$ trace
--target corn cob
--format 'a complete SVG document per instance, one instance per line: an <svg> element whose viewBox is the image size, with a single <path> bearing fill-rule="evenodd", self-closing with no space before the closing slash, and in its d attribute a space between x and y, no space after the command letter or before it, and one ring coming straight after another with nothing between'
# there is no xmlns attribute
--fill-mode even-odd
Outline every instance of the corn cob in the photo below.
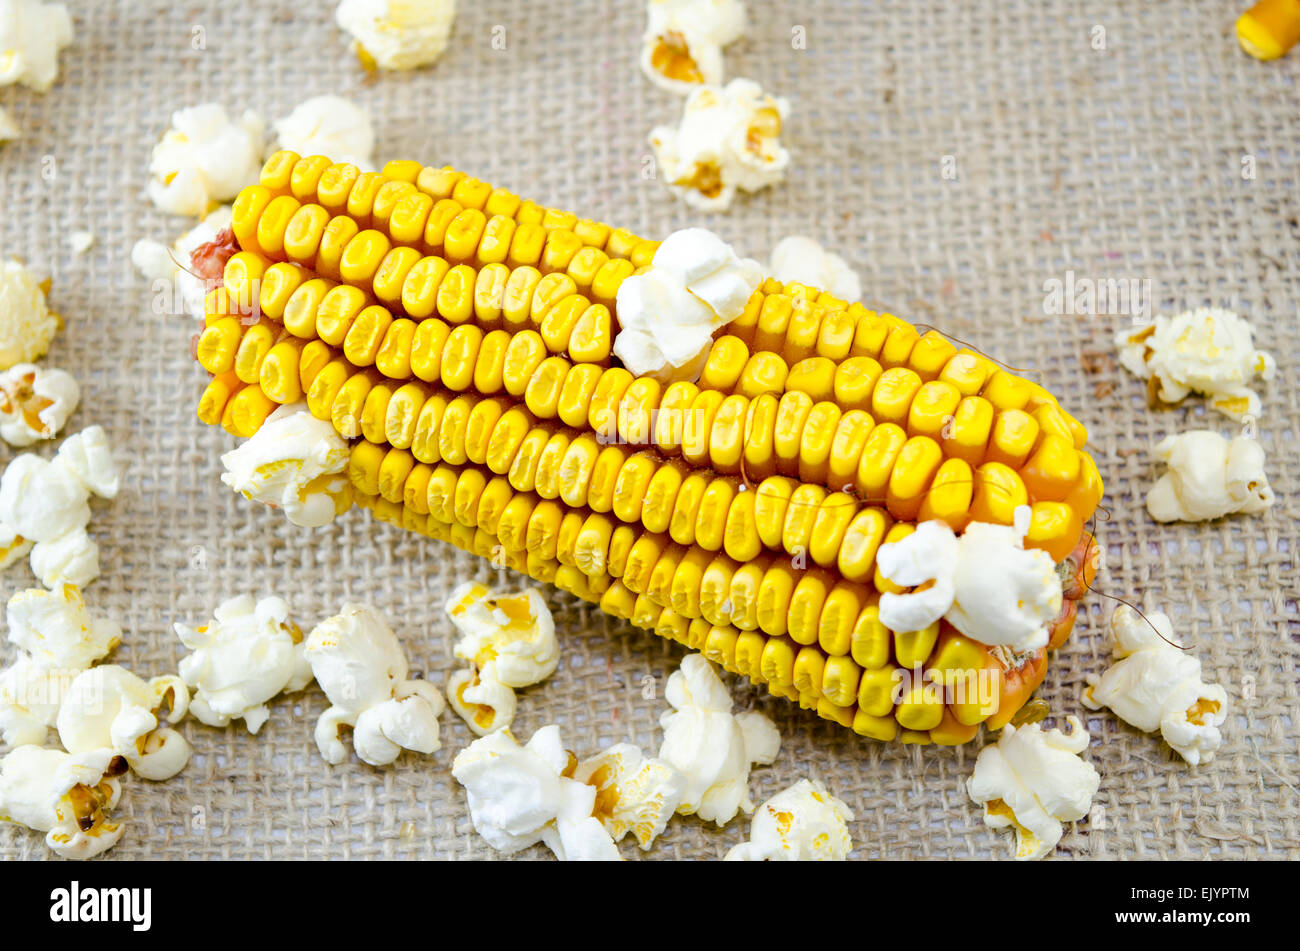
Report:
<svg viewBox="0 0 1300 951"><path fill-rule="evenodd" d="M300 400L353 444L349 473L358 502L382 519L451 542L595 602L608 613L700 649L725 667L867 736L953 744L1008 721L1044 677L1046 650L1015 658L964 637L942 620L919 632L891 632L878 621L879 591L900 591L875 570L878 546L907 536L919 520L941 518L959 531L971 520L1009 523L1018 504L1032 507L1027 546L1047 549L1072 577L1050 646L1068 637L1086 583L1083 523L1101 499L1101 478L1083 448L1087 432L1046 391L933 334L807 288L767 281L716 339L698 384L638 379L608 359L618 282L649 262L656 244L535 206L447 170L400 164L367 179L320 160L280 155L237 203L235 235L243 249L226 263L223 286L210 293L196 357L214 375L200 402L200 418L242 436L253 435L275 406ZM482 258L488 209L517 233L527 225L562 239L545 275L534 264ZM925 669L946 682L982 671L997 683L996 704L935 701L919 682L895 697L898 670ZM538 281L511 313L475 296L479 282L508 284L517 273ZM410 314L396 279L429 260L440 281ZM577 310L607 314L605 346L575 346ZM397 212L402 203L428 211L419 234ZM590 249L606 256L580 276L565 270ZM440 231L425 239L434 209L442 203ZM612 268L609 285L597 289L594 274ZM308 240L287 240L299 218ZM538 299L535 288L548 277L554 290ZM552 317L565 299L570 317Z"/></svg>

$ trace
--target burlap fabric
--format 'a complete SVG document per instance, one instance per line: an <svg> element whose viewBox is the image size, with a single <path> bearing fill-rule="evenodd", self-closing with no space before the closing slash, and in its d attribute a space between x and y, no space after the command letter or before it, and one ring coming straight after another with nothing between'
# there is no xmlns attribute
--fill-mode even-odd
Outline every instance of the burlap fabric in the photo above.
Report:
<svg viewBox="0 0 1300 951"><path fill-rule="evenodd" d="M391 617L416 669L440 684L455 666L442 600L453 583L491 575L488 566L440 544L377 525L362 511L311 533L237 497L220 483L218 457L234 440L193 416L204 375L189 357L190 322L153 311L149 287L129 266L131 243L185 230L141 197L150 150L175 108L210 100L275 119L309 95L340 92L370 109L379 132L379 155L453 164L537 199L656 236L692 223L712 227L758 258L786 233L809 233L840 249L862 275L867 303L939 327L1039 377L1085 422L1107 487L1102 590L1167 610L1235 704L1215 763L1191 769L1159 742L1102 713L1086 716L1102 784L1091 817L1066 833L1057 858L1300 858L1297 741L1296 487L1300 271L1296 195L1298 55L1267 65L1243 56L1230 29L1244 2L1042 4L1037 2L750 3L752 29L725 54L728 74L752 77L793 104L783 139L795 156L787 181L713 217L694 213L643 172L648 130L679 115L681 101L651 86L636 69L641 3L462 2L449 54L424 72L365 77L324 2L182 3L103 0L71 4L78 34L53 91L0 90L26 137L0 149L5 191L0 246L53 274L52 303L68 320L48 360L77 374L86 395L70 429L104 424L125 467L122 495L93 514L104 569L86 599L128 631L115 659L146 676L174 670L183 653L170 622L203 620L220 599L242 591L285 594L305 630L348 600L372 601ZM310 736L325 697L316 688L278 704L260 735L185 724L196 754L181 776L162 784L130 780L120 810L129 830L112 858L492 858L473 830L449 762L472 736L450 711L442 719L444 749L430 757L405 756L392 768L323 764ZM1199 406L1150 413L1140 384L1115 366L1111 336L1131 315L1047 313L1045 282L1146 280L1156 312L1214 303L1248 315L1280 364L1257 427L1279 502L1267 515L1199 525L1154 525L1142 503L1157 470L1148 450L1161 435L1205 425L1230 433L1236 426ZM986 830L963 788L979 747L922 749L863 740L731 678L737 703L773 716L784 739L778 762L751 776L756 801L807 775L820 778L853 809L858 858L1005 857L1011 837ZM683 651L549 590L565 653L554 677L520 695L517 735L555 721L580 755L623 740L657 749L664 683ZM1112 604L1095 594L1039 692L1058 714L1079 713L1083 679L1107 665L1104 622ZM675 820L648 858L718 858L743 832ZM0 857L45 857L38 834L0 827ZM81 228L96 234L91 252L75 256L66 237ZM23 563L5 573L6 593L33 583Z"/></svg>

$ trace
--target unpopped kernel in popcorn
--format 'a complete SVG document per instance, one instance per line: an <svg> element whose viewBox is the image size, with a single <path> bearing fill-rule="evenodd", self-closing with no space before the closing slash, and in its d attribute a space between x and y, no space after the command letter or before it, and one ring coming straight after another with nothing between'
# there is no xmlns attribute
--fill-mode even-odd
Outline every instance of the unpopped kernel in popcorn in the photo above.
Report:
<svg viewBox="0 0 1300 951"><path fill-rule="evenodd" d="M276 596L255 600L251 594L227 599L216 608L212 622L196 629L177 623L172 626L182 643L193 652L180 661L178 673L193 692L189 710L202 723L221 728L240 718L250 733L256 734L269 717L268 701L283 692L298 692L312 681L312 672L305 653L306 646L300 630L289 618L289 604Z"/></svg>
<svg viewBox="0 0 1300 951"><path fill-rule="evenodd" d="M47 286L40 281L20 262L8 260L0 263L0 370L6 370L17 364L32 362L45 354L60 324L59 318L49 311L46 300Z"/></svg>
<svg viewBox="0 0 1300 951"><path fill-rule="evenodd" d="M1050 555L1043 551L1023 549L1023 538L1028 527L1029 507L1017 508L1013 527L973 521L958 538L943 520L921 522L915 532L898 542L882 545L876 557L882 576L898 585L931 586L905 594L882 593L879 608L880 622L897 633L922 630L942 617L967 636L991 646L1003 645L1019 653L1047 646L1051 624L1060 612L1063 596L1062 582Z"/></svg>
<svg viewBox="0 0 1300 951"><path fill-rule="evenodd" d="M746 12L742 0L649 0L647 7L647 26L642 38L641 67L651 82L671 92L686 94L704 84L719 85L724 79L722 48L740 37L746 28Z"/></svg>
<svg viewBox="0 0 1300 951"><path fill-rule="evenodd" d="M230 201L244 188L258 181L262 161L264 121L248 110L234 123L221 105L209 103L176 111L172 117L172 126L154 148L150 165L149 197L159 208L174 214L198 217L208 214L215 204Z"/></svg>
<svg viewBox="0 0 1300 951"><path fill-rule="evenodd" d="M354 37L357 55L367 69L379 68L393 70L415 69L433 62L445 51L457 11L455 0L341 0L336 12L336 20L340 27Z"/></svg>
<svg viewBox="0 0 1300 951"><path fill-rule="evenodd" d="M523 747L506 731L498 731L475 741L454 758L452 774L466 789L473 826L492 848L509 855L540 842L546 844L561 861L618 861L621 857L613 840L593 811L596 807L597 788L572 778L577 760L563 747L557 725L541 727Z"/></svg>
<svg viewBox="0 0 1300 951"><path fill-rule="evenodd" d="M0 5L0 86L21 83L39 92L48 91L58 77L58 58L60 51L71 43L73 38L72 22L65 5L57 3L43 3L38 0L4 0Z"/></svg>
<svg viewBox="0 0 1300 951"><path fill-rule="evenodd" d="M662 832L680 804L684 788L683 776L669 763L657 758L646 758L638 747L628 744L616 744L596 755L580 761L575 769L574 778L597 789L593 813L603 824L613 841L619 842L631 831L641 849L647 849Z"/></svg>
<svg viewBox="0 0 1300 951"><path fill-rule="evenodd" d="M270 415L256 434L220 458L226 470L221 477L223 482L249 499L282 509L291 523L303 527L321 527L351 507L352 489L346 474L349 451L347 443L327 420L316 419L302 402L283 406Z"/></svg>
<svg viewBox="0 0 1300 951"><path fill-rule="evenodd" d="M146 779L158 781L170 778L180 772L188 762L192 751L184 737L172 728L161 726L156 713L165 701L169 705L168 722L177 723L185 717L189 702L189 693L183 681L175 675L165 675L146 681L121 666L112 664L93 667L79 674L68 687L56 718L60 741L69 752L82 754L105 749L123 758L137 774Z"/></svg>
<svg viewBox="0 0 1300 951"><path fill-rule="evenodd" d="M783 239L772 249L769 269L773 277L784 283L796 282L826 291L836 297L849 302L859 301L861 294L860 279L841 255L826 250L815 240L807 236L794 235Z"/></svg>
<svg viewBox="0 0 1300 951"><path fill-rule="evenodd" d="M131 261L139 272L154 283L153 309L155 313L183 313L197 320L203 320L206 295L211 288L208 281L191 269L191 254L201 246L213 242L232 222L232 206L222 205L204 217L200 223L179 237L170 247L152 239L142 239L136 242L131 251ZM159 282L168 282L160 287Z"/></svg>
<svg viewBox="0 0 1300 951"><path fill-rule="evenodd" d="M75 754L23 744L0 759L0 820L18 823L34 830L46 832L46 845L65 859L86 859L102 853L117 843L123 832L122 824L109 821L107 813L117 806L121 793L119 777L126 767L121 758L106 750Z"/></svg>
<svg viewBox="0 0 1300 951"><path fill-rule="evenodd" d="M1183 650L1182 645L1174 636L1171 620L1159 610L1147 614L1145 621L1134 608L1120 603L1111 616L1110 629L1114 639L1114 663L1100 676L1090 675L1081 700L1090 709L1110 708L1119 718L1146 732L1160 731L1165 741L1191 765L1210 762L1221 744L1220 727L1227 718L1227 693L1220 685L1203 683L1201 660Z"/></svg>
<svg viewBox="0 0 1300 951"><path fill-rule="evenodd" d="M394 632L374 607L346 603L339 614L319 623L306 640L306 656L316 680L333 705L318 719L314 736L323 758L334 766L346 758L346 749L338 735L344 726L353 727L353 744L359 759L376 767L392 763L404 748L428 755L440 749L438 718L445 706L441 693L428 681L408 679L409 670L404 651Z"/></svg>
<svg viewBox="0 0 1300 951"><path fill-rule="evenodd" d="M337 163L352 164L367 172L373 168L374 133L369 115L354 103L339 96L323 95L303 101L287 116L274 123L280 148L295 152L302 156L324 155Z"/></svg>
<svg viewBox="0 0 1300 951"><path fill-rule="evenodd" d="M1260 398L1250 385L1256 378L1267 381L1276 373L1276 363L1271 355L1254 347L1252 325L1233 312L1216 308L1199 308L1171 317L1157 316L1154 324L1136 332L1122 331L1115 336L1122 365L1139 378L1148 381L1149 395L1166 403L1175 403L1194 392L1209 397L1211 407L1236 420L1260 414Z"/></svg>
<svg viewBox="0 0 1300 951"><path fill-rule="evenodd" d="M1154 447L1154 455L1169 467L1147 494L1147 508L1153 519L1161 522L1210 520L1233 514L1257 514L1271 507L1275 499L1264 470L1265 456L1259 441L1242 435L1229 440L1213 431L1197 430L1165 438Z"/></svg>
<svg viewBox="0 0 1300 951"><path fill-rule="evenodd" d="M967 781L967 792L973 801L984 806L984 823L991 828L1014 827L1017 835L1016 860L1040 859L1052 851L1064 833L1062 823L1079 820L1087 814L1101 781L1096 768L1079 756L1088 746L1089 736L1077 717L1066 717L1070 733L1054 729L1045 732L1038 723L1004 727L996 744L980 750L972 777Z"/></svg>
<svg viewBox="0 0 1300 951"><path fill-rule="evenodd" d="M751 764L771 765L780 749L780 737L770 719L758 712L731 714L732 700L710 662L699 653L685 656L679 669L670 676L665 689L665 698L674 709L660 717L665 736L658 756L681 773L685 782L677 812L683 815L695 814L722 827L741 810L747 815L755 808L747 790Z"/></svg>
<svg viewBox="0 0 1300 951"><path fill-rule="evenodd" d="M701 227L675 231L658 248L648 271L628 277L619 287L616 301L620 329L613 343L613 353L636 376L652 376L665 382L698 379L708 355L714 331L741 316L751 295L762 282L762 269L755 260L739 258L734 249L717 235Z"/></svg>
<svg viewBox="0 0 1300 951"><path fill-rule="evenodd" d="M723 87L710 85L700 87L685 101L683 117L678 127L665 126L654 129L650 136L660 176L693 207L703 211L716 211L728 209L738 189L749 193L781 181L790 158L779 139L788 106L786 100L765 95L758 84L748 79L734 79Z"/></svg>
<svg viewBox="0 0 1300 951"><path fill-rule="evenodd" d="M45 668L84 670L102 658L121 642L121 628L111 619L92 617L76 585L64 584L53 590L31 589L19 592L10 598L7 607L7 619L10 641L31 656L35 663Z"/></svg>
<svg viewBox="0 0 1300 951"><path fill-rule="evenodd" d="M760 805L751 822L750 839L732 848L724 858L729 861L846 861L853 847L847 824L855 816L847 805L829 793L821 782L803 779Z"/></svg>

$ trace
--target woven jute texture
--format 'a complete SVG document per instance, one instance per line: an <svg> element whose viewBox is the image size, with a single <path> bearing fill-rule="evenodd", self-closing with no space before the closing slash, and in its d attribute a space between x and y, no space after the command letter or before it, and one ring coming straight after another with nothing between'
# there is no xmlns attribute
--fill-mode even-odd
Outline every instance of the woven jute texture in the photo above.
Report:
<svg viewBox="0 0 1300 951"><path fill-rule="evenodd" d="M451 164L543 202L659 237L683 225L706 225L761 259L782 235L805 232L839 249L862 274L866 303L942 329L1039 378L1085 423L1107 488L1100 590L1167 612L1233 702L1214 763L1191 769L1156 738L1080 706L1085 676L1106 667L1108 600L1091 594L1072 640L1055 655L1040 694L1057 715L1085 714L1101 784L1090 818L1068 829L1055 858L1300 858L1299 723L1295 473L1300 467L1297 175L1300 55L1265 65L1243 56L1230 29L1245 0L1160 3L750 2L752 29L725 53L728 75L753 77L793 106L783 137L794 156L788 180L717 215L695 214L646 173L649 129L676 119L681 101L646 82L635 65L645 13L638 2L462 2L449 52L432 69L368 78L357 66L326 2L72 2L77 34L53 91L0 90L26 137L0 149L4 194L0 247L53 275L52 304L68 321L47 362L74 371L86 394L69 431L98 422L109 431L125 471L120 497L95 506L92 530L102 549L103 574L85 592L92 609L121 621L127 636L113 659L147 676L173 671L184 652L170 623L200 623L221 599L245 591L286 595L305 630L347 601L371 601L390 617L416 670L440 685L456 666L442 602L453 583L493 574L474 558L351 513L325 530L301 531L222 486L218 458L234 441L193 416L205 375L189 358L192 323L158 310L127 254L138 237L172 238L190 225L160 213L142 196L150 150L176 108L212 100L274 120L311 94L342 93L375 117L380 156ZM185 723L195 757L171 782L128 781L120 810L128 830L110 858L492 858L473 830L450 761L473 737L452 712L442 717L443 750L382 769L322 762L311 736L325 699L317 688L279 702L259 736ZM1267 515L1196 525L1155 525L1142 501L1157 472L1149 447L1163 435L1192 428L1237 429L1193 399L1173 412L1148 411L1142 386L1115 365L1111 336L1135 319L1118 306L1087 314L1049 314L1048 281L1142 281L1155 313L1216 304L1249 316L1280 365L1257 426L1279 501ZM756 801L805 776L820 778L853 809L856 858L1007 857L1011 836L987 830L963 788L984 738L965 748L918 748L869 742L728 676L739 709L758 708L775 719L784 740L778 761L750 778ZM657 749L665 683L684 651L548 590L565 653L553 678L520 694L517 736L554 721L580 756L622 740ZM748 830L740 820L721 830L690 818L675 821L647 855L624 843L627 858L718 858ZM40 835L0 827L0 857L45 857ZM4 574L6 594L34 583L22 563ZM83 228L96 236L90 253L74 255L66 236Z"/></svg>

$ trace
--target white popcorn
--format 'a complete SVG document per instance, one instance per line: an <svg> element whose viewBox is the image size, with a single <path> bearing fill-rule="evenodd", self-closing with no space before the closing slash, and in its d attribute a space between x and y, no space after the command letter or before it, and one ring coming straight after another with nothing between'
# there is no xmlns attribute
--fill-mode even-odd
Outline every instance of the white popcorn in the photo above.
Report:
<svg viewBox="0 0 1300 951"><path fill-rule="evenodd" d="M613 353L636 376L650 375L665 382L698 379L711 346L714 331L741 316L751 295L762 282L762 270L755 260L739 258L734 249L717 235L701 227L675 231L659 246L648 271L628 277L620 286L616 300L620 329L613 343Z"/></svg>
<svg viewBox="0 0 1300 951"><path fill-rule="evenodd" d="M695 814L722 827L741 810L747 815L755 808L747 790L751 764L772 764L779 750L780 737L770 719L757 711L733 715L731 698L709 661L698 653L684 657L680 669L669 676L664 695L673 709L660 717L665 736L658 755L683 775L684 786L677 812L683 815Z"/></svg>
<svg viewBox="0 0 1300 951"><path fill-rule="evenodd" d="M122 824L109 821L106 813L117 806L121 793L119 776L124 767L121 760L108 750L77 754L24 744L0 758L0 820L11 821L46 834L46 845L61 856L70 859L86 859L102 853L117 843L123 832Z"/></svg>
<svg viewBox="0 0 1300 951"><path fill-rule="evenodd" d="M271 414L256 433L237 448L223 455L221 461L226 470L221 477L223 482L249 499L282 509L290 522L301 527L318 527L328 524L352 504L352 488L345 472L350 454L347 443L328 421L316 419L301 402L281 407Z"/></svg>
<svg viewBox="0 0 1300 951"><path fill-rule="evenodd" d="M44 745L48 731L53 726L65 691L80 671L68 668L49 669L41 666L26 654L20 653L14 663L0 672L0 739L12 748L25 745Z"/></svg>
<svg viewBox="0 0 1300 951"><path fill-rule="evenodd" d="M614 842L619 842L631 831L641 849L646 850L662 832L680 804L684 788L684 778L669 762L655 758L646 758L638 747L628 744L617 744L596 755L578 762L573 778L596 788L594 815L599 819Z"/></svg>
<svg viewBox="0 0 1300 951"><path fill-rule="evenodd" d="M175 724L185 717L189 701L189 693L183 681L175 675L158 676L147 682L119 665L100 665L80 673L67 688L56 721L61 743L69 752L82 754L105 749L122 757L139 776L156 781L171 778L182 770L191 756L190 744L176 730L160 725L156 712L166 700L169 706L168 721Z"/></svg>
<svg viewBox="0 0 1300 951"><path fill-rule="evenodd" d="M118 625L106 619L91 617L78 590L70 584L53 591L34 589L16 593L9 601L7 612L9 640L20 649L16 662L0 673L0 737L11 746L44 743L47 730L53 726L64 695L75 677L118 645L122 636Z"/></svg>
<svg viewBox="0 0 1300 951"><path fill-rule="evenodd" d="M618 848L594 813L598 789L571 778L576 759L562 747L558 726L550 725L538 730L522 748L508 731L495 732L476 741L456 756L451 773L466 788L471 819L476 830L492 848L509 855L540 842L547 845L561 861L619 861Z"/></svg>
<svg viewBox="0 0 1300 951"><path fill-rule="evenodd" d="M476 735L481 736L508 728L512 722L516 711L516 697L513 689L493 679L485 678L475 669L471 668L451 673L447 683L447 699L452 708Z"/></svg>
<svg viewBox="0 0 1300 951"><path fill-rule="evenodd" d="M73 38L72 21L65 6L58 3L43 3L38 0L0 0L0 86L21 83L39 92L48 91L58 77L58 58L60 51L71 43Z"/></svg>
<svg viewBox="0 0 1300 951"><path fill-rule="evenodd" d="M156 312L169 313L174 309L174 299L178 297L183 312L197 320L203 320L206 295L211 288L206 280L192 272L191 255L200 246L215 241L222 231L230 227L232 216L232 206L222 205L203 218L199 224L179 237L170 247L151 239L142 239L136 242L131 251L131 262L141 274L155 283L164 281L174 285L174 290L169 286L160 302L156 302Z"/></svg>
<svg viewBox="0 0 1300 951"><path fill-rule="evenodd" d="M750 839L732 848L724 858L729 861L846 861L853 847L847 824L855 816L847 805L829 793L821 782L802 780L769 799L758 808L751 823Z"/></svg>
<svg viewBox="0 0 1300 951"><path fill-rule="evenodd" d="M653 130L650 137L660 176L694 208L707 212L728 209L738 189L750 193L781 181L791 158L778 139L788 107L786 100L765 95L757 83L747 79L734 79L725 86L706 85L699 88L686 99L682 120L678 127L662 126Z"/></svg>
<svg viewBox="0 0 1300 951"><path fill-rule="evenodd" d="M18 261L8 260L0 263L0 370L6 370L17 364L32 362L46 353L60 324L59 318L48 310L46 298L46 286Z"/></svg>
<svg viewBox="0 0 1300 951"><path fill-rule="evenodd" d="M1181 642L1174 637L1172 623L1164 612L1150 612L1145 620L1131 606L1119 604L1111 616L1110 628L1114 641L1115 663L1100 676L1090 675L1081 700L1090 709L1110 708L1119 718L1146 732L1160 731L1165 741L1191 765L1211 762L1221 743L1220 727L1227 718L1227 692L1218 684L1203 684L1201 660L1183 650Z"/></svg>
<svg viewBox="0 0 1300 951"><path fill-rule="evenodd" d="M0 108L0 143L17 139L22 137L21 131L17 124L7 110Z"/></svg>
<svg viewBox="0 0 1300 951"><path fill-rule="evenodd" d="M453 589L446 605L447 614L462 636L454 648L455 656L473 663L482 676L513 688L525 687L538 683L551 675L559 664L559 649L552 616L538 589L528 589L514 594L496 595L484 586L474 582L465 582Z"/></svg>
<svg viewBox="0 0 1300 951"><path fill-rule="evenodd" d="M336 20L339 26L354 37L356 51L363 64L391 70L405 70L418 68L433 63L445 50L453 26L456 10L455 0L341 0L336 12Z"/></svg>
<svg viewBox="0 0 1300 951"><path fill-rule="evenodd" d="M345 604L339 614L320 623L306 639L306 656L316 680L333 705L318 719L314 737L323 758L330 764L342 763L347 752L338 735L341 727L352 726L354 747L360 760L378 767L392 763L404 748L428 755L440 749L438 720L445 703L437 687L423 680L409 680L407 659L397 637L379 613L367 605Z"/></svg>
<svg viewBox="0 0 1300 951"><path fill-rule="evenodd" d="M930 583L929 589L902 594L883 593L879 602L880 622L897 633L922 630L942 617L967 636L991 646L1001 645L1019 653L1047 646L1052 622L1060 613L1063 595L1062 584L1051 556L1044 551L1023 549L1023 539L1028 527L1029 507L1017 508L1013 527L979 522L970 523L959 538L941 519L922 522L914 533L900 541L881 546L876 559L883 577L900 585L915 586Z"/></svg>
<svg viewBox="0 0 1300 951"><path fill-rule="evenodd" d="M825 250L819 243L810 237L795 235L783 239L772 249L769 269L773 277L784 283L797 282L829 292L833 296L851 302L861 300L861 287L859 278L841 255Z"/></svg>
<svg viewBox="0 0 1300 951"><path fill-rule="evenodd" d="M121 642L121 629L114 621L92 616L87 608L79 590L74 585L64 584L56 590L31 589L17 593L7 603L7 619L10 641L31 656L34 662L44 668L84 670L103 657Z"/></svg>
<svg viewBox="0 0 1300 951"><path fill-rule="evenodd" d="M312 97L296 106L290 114L274 123L280 148L305 156L323 155L338 163L354 164L366 172L373 169L374 133L369 115L349 100L333 95Z"/></svg>
<svg viewBox="0 0 1300 951"><path fill-rule="evenodd" d="M83 254L89 250L94 244L95 238L94 234L87 230L80 230L69 233L67 240L70 248L74 254Z"/></svg>
<svg viewBox="0 0 1300 951"><path fill-rule="evenodd" d="M1101 781L1096 768L1079 756L1088 746L1089 736L1077 717L1066 717L1071 730L1068 734L1056 729L1043 731L1040 724L1004 727L996 744L980 750L972 777L967 782L967 792L973 801L984 806L984 823L991 828L1014 827L1017 835L1016 860L1040 859L1052 851L1064 833L1062 823L1079 820L1087 814Z"/></svg>
<svg viewBox="0 0 1300 951"><path fill-rule="evenodd" d="M31 549L30 564L33 573L42 584L51 589L61 584L71 584L84 588L100 574L99 550L97 544L83 527L66 533L53 541L36 543Z"/></svg>
<svg viewBox="0 0 1300 951"><path fill-rule="evenodd" d="M658 86L671 92L686 94L703 84L718 85L724 78L722 48L740 37L746 28L746 12L742 0L649 0L647 7L647 26L642 38L641 66L648 78Z"/></svg>
<svg viewBox="0 0 1300 951"><path fill-rule="evenodd" d="M189 710L202 723L221 728L240 718L250 733L256 734L269 717L268 701L281 693L302 691L313 678L300 629L289 619L289 604L277 596L255 600L250 594L227 599L216 608L212 622L196 629L177 623L172 626L182 643L192 651L179 664L179 674L193 692Z"/></svg>
<svg viewBox="0 0 1300 951"><path fill-rule="evenodd" d="M257 183L262 162L264 122L249 110L236 122L232 122L222 106L210 103L179 110L172 115L172 126L154 148L150 165L149 197L160 209L174 214L198 217L208 214L214 204L230 201L245 187Z"/></svg>
<svg viewBox="0 0 1300 951"><path fill-rule="evenodd" d="M77 479L86 492L108 499L114 498L119 490L118 472L105 432L101 426L96 425L87 428L67 438L60 447L53 462Z"/></svg>
<svg viewBox="0 0 1300 951"><path fill-rule="evenodd" d="M30 454L22 454L11 460L0 480L0 521L26 539L38 542L52 542L66 534L82 528L89 522L90 512L87 493L79 479L63 466Z"/></svg>
<svg viewBox="0 0 1300 951"><path fill-rule="evenodd" d="M1153 325L1136 332L1122 331L1116 336L1121 365L1140 378L1148 381L1154 394L1163 402L1175 403L1194 392L1208 397L1212 408L1236 420L1260 415L1260 398L1249 386L1257 378L1267 381L1276 373L1276 363L1272 355L1254 348L1252 325L1233 312L1216 308L1200 308L1171 317L1157 316Z"/></svg>
<svg viewBox="0 0 1300 951"><path fill-rule="evenodd" d="M1264 471L1265 452L1257 440L1242 436L1229 440L1213 431L1197 430L1164 438L1154 448L1154 455L1168 466L1168 470L1147 493L1147 508L1153 519L1161 522L1210 520L1233 514L1257 514L1271 507L1275 497Z"/></svg>
<svg viewBox="0 0 1300 951"><path fill-rule="evenodd" d="M0 523L0 569L6 568L21 558L26 556L34 547L34 543L22 537L10 526Z"/></svg>

